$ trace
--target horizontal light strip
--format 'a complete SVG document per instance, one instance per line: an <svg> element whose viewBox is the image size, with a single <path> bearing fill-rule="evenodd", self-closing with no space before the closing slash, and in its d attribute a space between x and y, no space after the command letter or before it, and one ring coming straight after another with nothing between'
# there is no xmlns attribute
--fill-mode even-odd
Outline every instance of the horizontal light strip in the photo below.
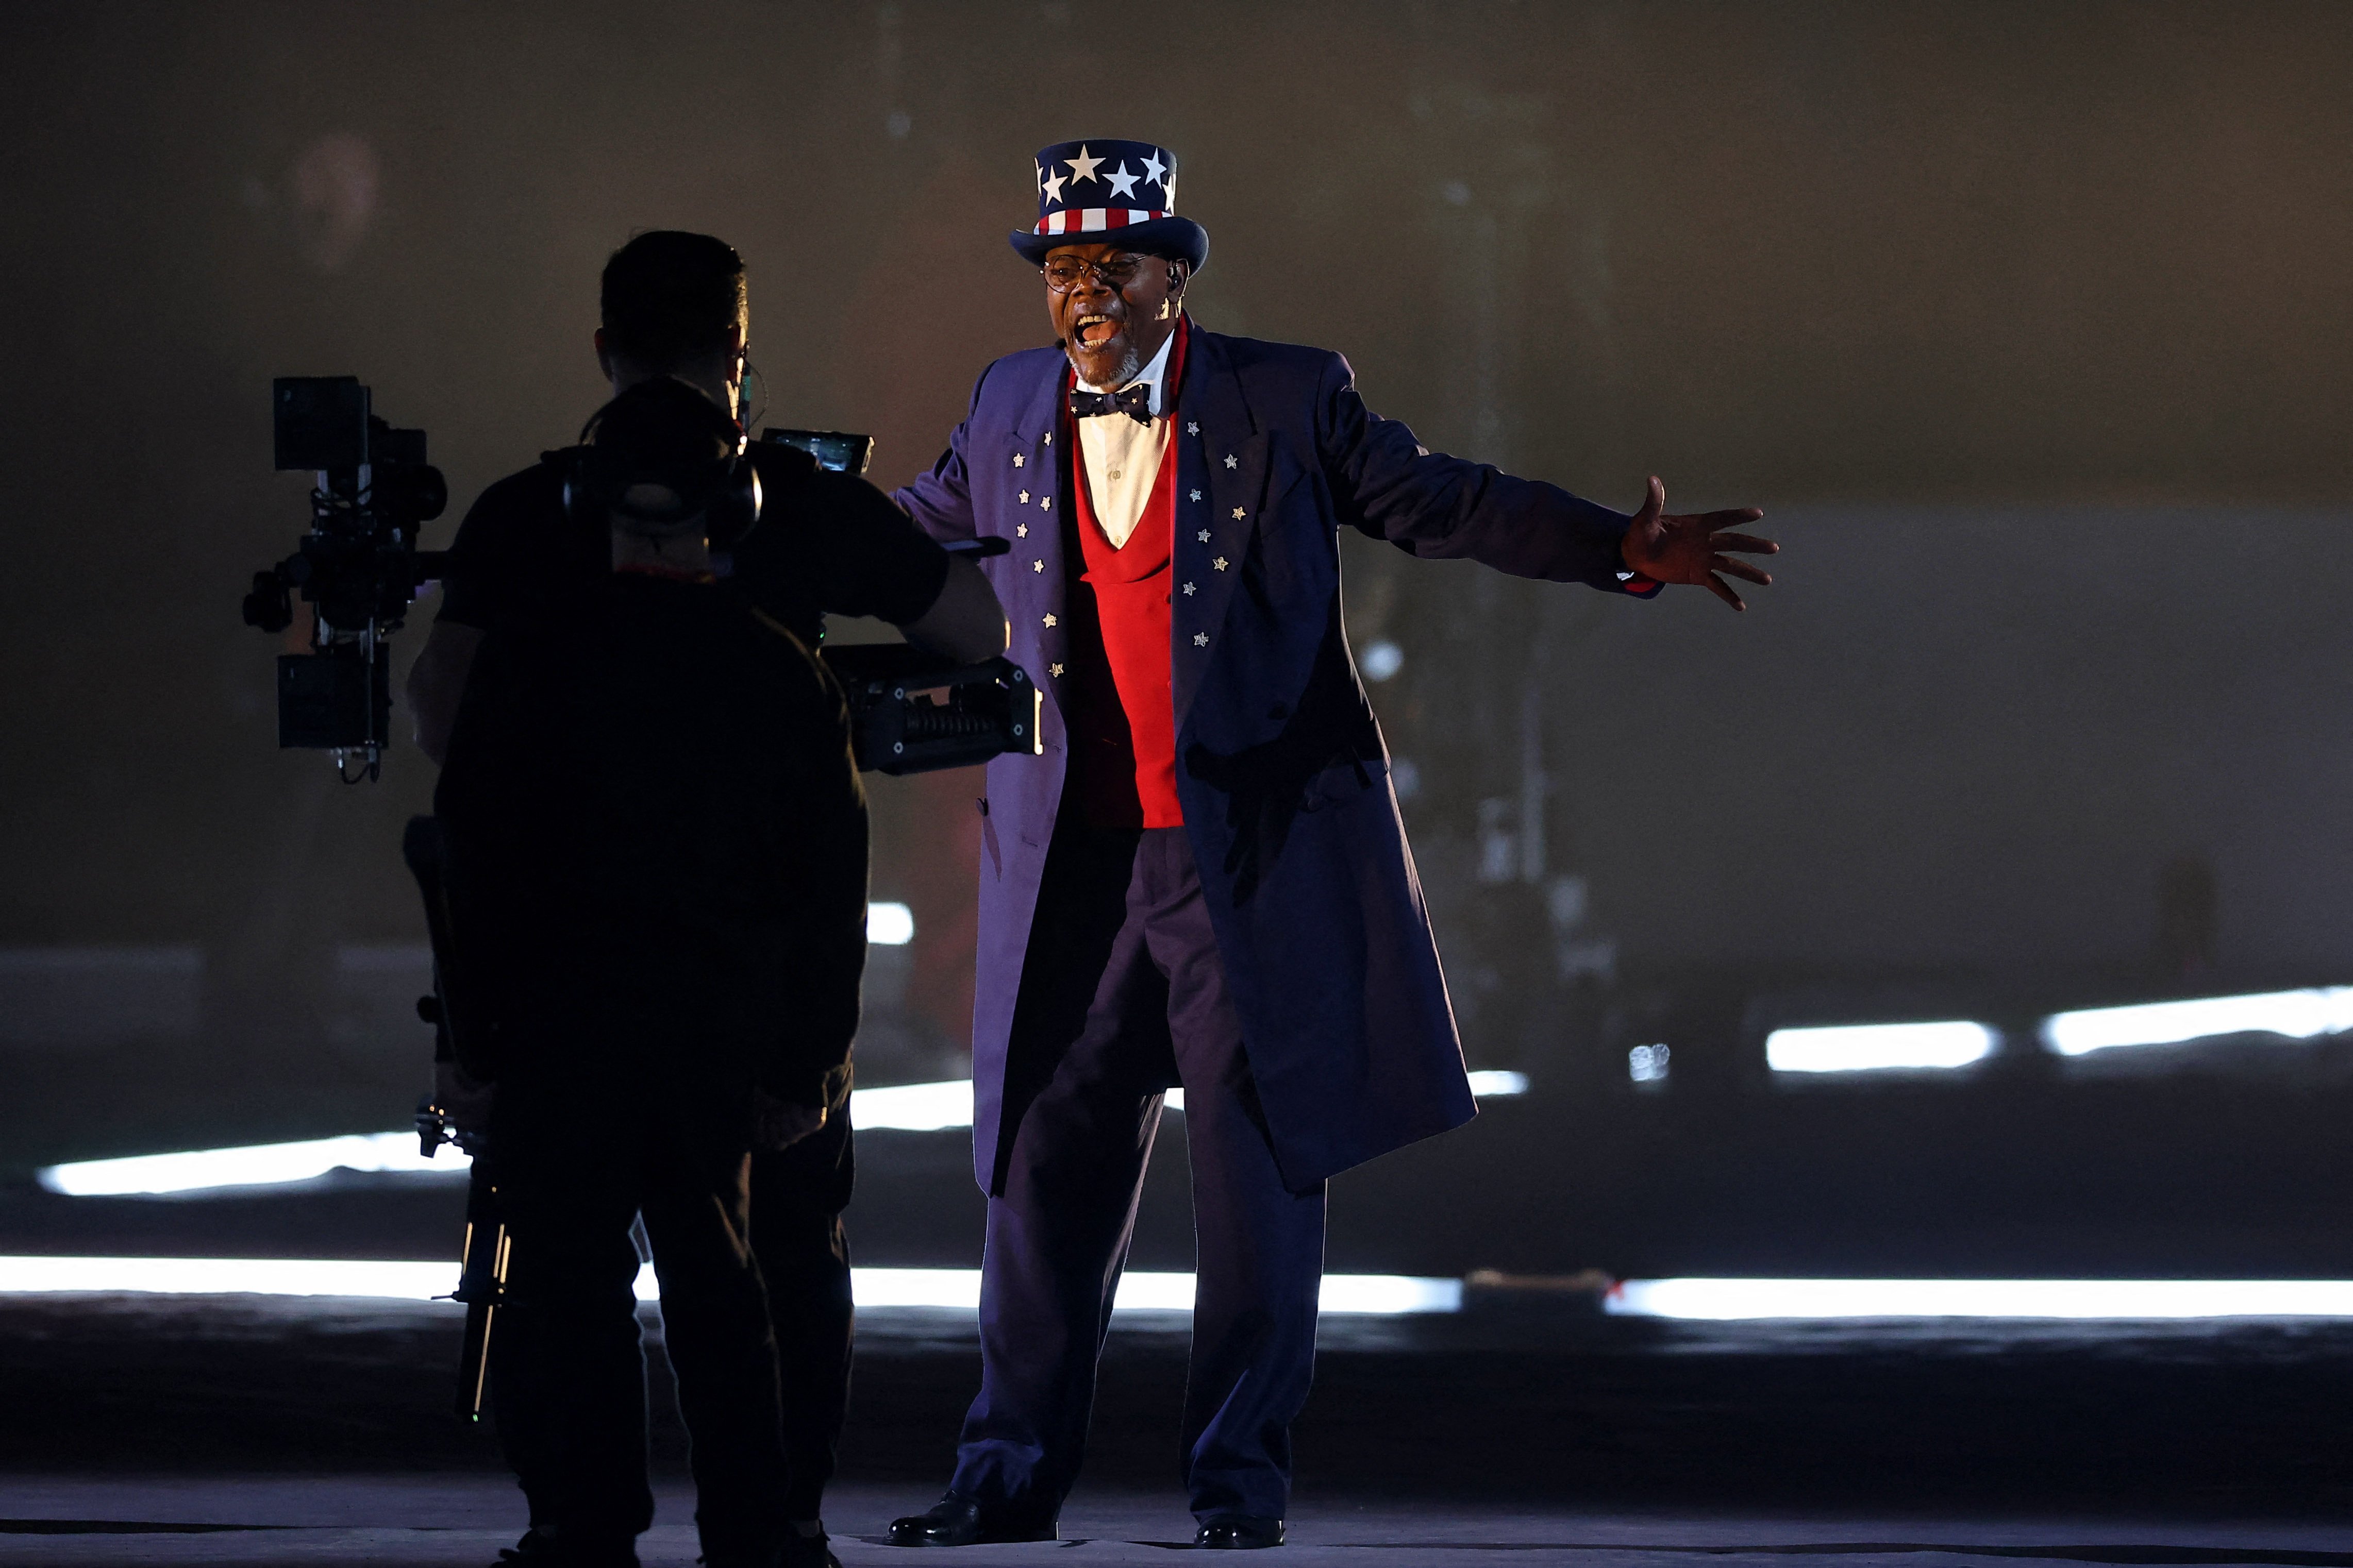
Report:
<svg viewBox="0 0 2353 1568"><path fill-rule="evenodd" d="M1487 1069L1472 1071L1468 1075L1469 1086L1477 1098L1500 1098L1524 1095L1528 1091L1529 1080L1525 1075L1514 1071Z"/></svg>
<svg viewBox="0 0 2353 1568"><path fill-rule="evenodd" d="M365 1173L463 1173L468 1159L453 1148L444 1148L433 1160L421 1157L417 1134L406 1131L345 1136L304 1142L138 1156L62 1164L39 1171L37 1179L47 1190L74 1196L164 1194L230 1186L277 1184L314 1179L339 1169Z"/></svg>
<svg viewBox="0 0 2353 1568"><path fill-rule="evenodd" d="M973 1086L969 1080L951 1080L853 1090L850 1106L852 1123L856 1129L931 1131L970 1127L973 1114Z"/></svg>
<svg viewBox="0 0 2353 1568"><path fill-rule="evenodd" d="M1528 1092L1529 1080L1525 1074L1505 1070L1483 1069L1468 1072L1466 1078L1475 1098L1484 1099L1519 1096ZM1173 1088L1165 1092L1164 1105L1166 1110L1181 1111L1185 1109L1185 1097L1182 1088Z"/></svg>
<svg viewBox="0 0 2353 1568"><path fill-rule="evenodd" d="M2337 986L2255 994L2172 1001L2062 1013L2048 1018L2042 1028L2044 1041L2058 1055L2074 1057L2106 1048L2169 1044L2243 1033L2265 1033L2299 1040L2353 1030L2353 986Z"/></svg>
<svg viewBox="0 0 2353 1568"><path fill-rule="evenodd" d="M1949 1318L2076 1320L2154 1320L2239 1317L2353 1318L2353 1280L2061 1280L1744 1279L1683 1278L1624 1281L1604 1299L1607 1310L1617 1315L1706 1321Z"/></svg>
<svg viewBox="0 0 2353 1568"><path fill-rule="evenodd" d="M1776 1071L1808 1073L1900 1069L1950 1069L1973 1064L1992 1052L1995 1036L1985 1026L1972 1022L1948 1021L1776 1029L1767 1036L1766 1050L1768 1066Z"/></svg>
<svg viewBox="0 0 2353 1568"><path fill-rule="evenodd" d="M74 1163L42 1169L37 1179L49 1191L73 1196L166 1195L231 1187L280 1184L315 1179L336 1170L445 1176L463 1173L470 1162L454 1147L445 1146L430 1159L420 1156L415 1133L404 1131ZM851 1121L860 1129L935 1132L971 1126L972 1086L968 1079L857 1089L851 1095ZM1470 1074L1473 1092L1484 1098L1525 1093L1527 1079L1517 1072L1485 1071ZM1183 1110L1182 1089L1170 1090L1166 1100L1169 1110Z"/></svg>
<svg viewBox="0 0 2353 1568"><path fill-rule="evenodd" d="M292 1259L111 1258L0 1256L0 1293L93 1292L98 1293L239 1294L424 1300L446 1298L458 1281L455 1262ZM1340 1315L1396 1315L1460 1310L1462 1291L1460 1280L1384 1275L1331 1275L1323 1281L1322 1311ZM860 1268L853 1270L853 1294L860 1308L920 1307L977 1310L981 1277L977 1269ZM1196 1279L1191 1273L1128 1271L1123 1278L1115 1310L1190 1311ZM647 1265L637 1279L636 1294L643 1301L659 1299L655 1271Z"/></svg>

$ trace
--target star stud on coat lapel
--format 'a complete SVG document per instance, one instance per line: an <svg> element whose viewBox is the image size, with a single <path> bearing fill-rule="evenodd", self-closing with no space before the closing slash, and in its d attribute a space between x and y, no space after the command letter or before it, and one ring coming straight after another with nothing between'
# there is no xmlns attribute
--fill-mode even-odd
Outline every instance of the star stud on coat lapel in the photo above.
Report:
<svg viewBox="0 0 2353 1568"><path fill-rule="evenodd" d="M1025 522L1017 525L1017 536L1026 538L1029 531L1029 525Z"/></svg>
<svg viewBox="0 0 2353 1568"><path fill-rule="evenodd" d="M1195 633L1193 640L1196 647L1205 647L1208 646L1209 638L1207 633Z"/></svg>
<svg viewBox="0 0 2353 1568"><path fill-rule="evenodd" d="M1012 458L1012 464L1016 468L1024 468L1026 461L1026 455L1019 453L1015 453Z"/></svg>
<svg viewBox="0 0 2353 1568"><path fill-rule="evenodd" d="M1042 616L1042 623L1045 627L1051 628L1058 625L1058 617L1050 612Z"/></svg>
<svg viewBox="0 0 2353 1568"><path fill-rule="evenodd" d="M1244 520L1246 513L1244 509L1239 507L1232 509L1232 520L1239 521Z"/></svg>
<svg viewBox="0 0 2353 1568"><path fill-rule="evenodd" d="M1189 493L1191 500L1197 503L1203 500L1203 492L1198 489L1194 489Z"/></svg>
<svg viewBox="0 0 2353 1568"><path fill-rule="evenodd" d="M1222 555L1216 558L1212 563L1215 570L1221 572L1227 571L1229 564L1228 559Z"/></svg>
<svg viewBox="0 0 2353 1568"><path fill-rule="evenodd" d="M1209 542L1212 536L1210 531L1206 528L1198 531L1196 540L1199 542L1206 543Z"/></svg>
<svg viewBox="0 0 2353 1568"><path fill-rule="evenodd" d="M1238 459L1233 454L1228 454L1224 459L1224 467L1230 470L1238 468Z"/></svg>
<svg viewBox="0 0 2353 1568"><path fill-rule="evenodd" d="M1018 502L1026 505L1030 499L1030 492L1026 489L1018 491Z"/></svg>

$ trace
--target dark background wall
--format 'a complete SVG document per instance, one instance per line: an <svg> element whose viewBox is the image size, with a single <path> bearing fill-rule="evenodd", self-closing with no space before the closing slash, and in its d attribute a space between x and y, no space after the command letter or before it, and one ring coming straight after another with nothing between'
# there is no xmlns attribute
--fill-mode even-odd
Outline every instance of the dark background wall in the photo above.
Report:
<svg viewBox="0 0 2353 1568"><path fill-rule="evenodd" d="M1407 804L1476 1058L1540 1061L1550 996L1587 1023L1676 975L2107 974L2149 959L2167 864L2211 868L2220 909L2195 957L2211 978L2353 971L2346 524L2353 500L2353 13L2335 5L1244 5L1201 0L1169 14L1059 4L11 6L0 26L0 945L191 951L197 1022L74 1047L17 1042L10 1163L85 1147L396 1121L416 1043L339 1025L335 987L420 932L392 847L431 769L403 749L375 789L340 788L316 756L272 750L268 641L236 624L244 574L287 550L302 522L301 480L269 472L266 383L273 374L360 374L395 421L426 426L459 500L570 437L601 395L587 342L602 258L638 227L703 227L746 254L770 419L875 431L885 483L931 460L987 359L1046 337L1039 288L1003 244L1030 210L1029 152L1073 133L1155 137L1183 156L1182 202L1216 241L1192 303L1208 327L1345 349L1371 403L1444 445L1628 507L1654 471L1679 504L1763 504L1789 552L1746 617L1690 593L1642 607L1351 547L1351 626L1405 655L1375 700L1419 786ZM882 1011L936 1060L967 1005L974 779L878 782L877 894L916 905L919 939Z"/></svg>

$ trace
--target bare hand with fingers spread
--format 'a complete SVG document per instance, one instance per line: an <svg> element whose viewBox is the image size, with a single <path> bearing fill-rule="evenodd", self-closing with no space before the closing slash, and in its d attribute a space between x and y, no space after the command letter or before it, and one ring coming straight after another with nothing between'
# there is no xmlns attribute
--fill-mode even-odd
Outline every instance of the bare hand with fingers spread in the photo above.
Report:
<svg viewBox="0 0 2353 1568"><path fill-rule="evenodd" d="M1756 508L1728 509L1699 514L1665 514L1663 481L1652 475L1644 503L1630 525L1620 545L1627 568L1659 583L1705 586L1737 611L1746 608L1743 599L1723 578L1725 574L1760 585L1770 584L1771 575L1735 554L1777 554L1778 543L1746 534L1724 531L1761 520L1763 512Z"/></svg>

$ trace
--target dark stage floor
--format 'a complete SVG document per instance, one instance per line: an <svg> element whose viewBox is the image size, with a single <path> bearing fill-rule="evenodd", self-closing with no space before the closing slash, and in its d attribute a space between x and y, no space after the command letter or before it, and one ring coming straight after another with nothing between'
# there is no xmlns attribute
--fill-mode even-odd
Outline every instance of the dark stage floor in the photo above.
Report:
<svg viewBox="0 0 2353 1568"><path fill-rule="evenodd" d="M1479 1566L1556 1562L1592 1568L1703 1563L1782 1568L1798 1565L2020 1563L2337 1565L2353 1563L2341 1531L2310 1522L2128 1520L2058 1514L1992 1518L1957 1514L1457 1506L1377 1501L1305 1503L1294 1514L1290 1545L1266 1563L1380 1568L1385 1564ZM466 1568L490 1563L512 1537L512 1503L498 1485L477 1479L370 1474L294 1478L0 1479L0 1563L55 1564L204 1564L216 1568L305 1563L365 1563L385 1568ZM1062 1517L1063 1541L1051 1544L967 1549L942 1560L952 1568L1164 1563L1189 1535L1190 1521L1169 1498L1094 1485L1083 1488ZM905 1503L901 1491L856 1483L839 1488L829 1510L836 1549L847 1565L907 1563L905 1553L877 1543L885 1521ZM682 1568L696 1559L686 1494L674 1484L660 1489L660 1521L640 1542L647 1568Z"/></svg>
<svg viewBox="0 0 2353 1568"><path fill-rule="evenodd" d="M1299 1430L1298 1559L1493 1562L1493 1552L1589 1563L1711 1557L2353 1564L2353 1457L2342 1438L2353 1396L2353 1325L2289 1322L2168 1325L1691 1325L1517 1310L1443 1317L1329 1320L1315 1394ZM458 1427L446 1414L457 1326L444 1305L245 1298L21 1297L0 1300L0 1561L15 1563L488 1563L521 1521L486 1434ZM828 1514L850 1560L881 1555L860 1540L935 1493L977 1363L969 1321L955 1312L869 1312L842 1487ZM1183 1318L1132 1313L1113 1332L1089 1477L1065 1523L1085 1545L965 1553L955 1563L1041 1561L1054 1549L1107 1561L1152 1561L1187 1527L1172 1474L1184 1342ZM676 1424L663 1420L656 1447L670 1485L649 1563L691 1562Z"/></svg>

